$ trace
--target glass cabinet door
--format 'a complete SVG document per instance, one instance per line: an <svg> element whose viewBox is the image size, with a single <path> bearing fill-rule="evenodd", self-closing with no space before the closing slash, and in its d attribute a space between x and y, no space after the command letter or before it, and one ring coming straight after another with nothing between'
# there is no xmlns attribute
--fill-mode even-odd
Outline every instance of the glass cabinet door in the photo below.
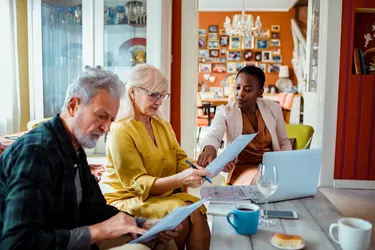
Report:
<svg viewBox="0 0 375 250"><path fill-rule="evenodd" d="M59 112L64 102L67 87L79 74L82 70L82 10L82 1L61 0L57 1L47 0L41 0L41 21L42 77L43 87L42 85L43 107L43 117L50 117Z"/></svg>
<svg viewBox="0 0 375 250"><path fill-rule="evenodd" d="M134 66L142 63L146 63L146 48L147 26L147 1L117 1L105 0L100 8L96 8L97 14L96 16L102 16L101 21L102 19L101 27L96 28L96 48L95 61L98 65L119 75L122 80L125 80L127 72Z"/></svg>
<svg viewBox="0 0 375 250"><path fill-rule="evenodd" d="M307 78L308 85L306 91L309 92L317 92L318 70L318 66L319 44L319 27L320 21L319 23L320 11L320 0L312 0L309 6L311 10L309 10L311 14L310 17L308 31L309 29L308 40L308 79Z"/></svg>

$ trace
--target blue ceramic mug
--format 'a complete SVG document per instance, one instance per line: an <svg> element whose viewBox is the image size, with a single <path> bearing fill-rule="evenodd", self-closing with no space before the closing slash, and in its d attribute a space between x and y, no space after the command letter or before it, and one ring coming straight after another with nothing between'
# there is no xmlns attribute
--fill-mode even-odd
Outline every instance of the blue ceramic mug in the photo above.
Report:
<svg viewBox="0 0 375 250"><path fill-rule="evenodd" d="M238 234L245 235L255 235L258 229L259 217L259 208L257 205L253 204L239 204L234 207L233 212L228 213L227 216L227 220L229 223L235 230ZM231 219L231 218L233 217L233 223Z"/></svg>

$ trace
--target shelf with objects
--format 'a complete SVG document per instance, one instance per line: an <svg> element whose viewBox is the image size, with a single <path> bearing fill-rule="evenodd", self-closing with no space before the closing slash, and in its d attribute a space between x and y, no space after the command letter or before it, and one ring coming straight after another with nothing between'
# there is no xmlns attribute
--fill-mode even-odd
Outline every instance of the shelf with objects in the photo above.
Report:
<svg viewBox="0 0 375 250"><path fill-rule="evenodd" d="M127 71L132 67L138 64L146 63L147 19L147 9L146 2L134 1L112 3L111 1L105 1L103 21L104 25L104 54L103 67L108 70L115 71L121 76L125 76Z"/></svg>
<svg viewBox="0 0 375 250"><path fill-rule="evenodd" d="M359 8L355 10L354 40L353 49L353 67L352 72L353 74L362 75L375 74L375 8Z"/></svg>

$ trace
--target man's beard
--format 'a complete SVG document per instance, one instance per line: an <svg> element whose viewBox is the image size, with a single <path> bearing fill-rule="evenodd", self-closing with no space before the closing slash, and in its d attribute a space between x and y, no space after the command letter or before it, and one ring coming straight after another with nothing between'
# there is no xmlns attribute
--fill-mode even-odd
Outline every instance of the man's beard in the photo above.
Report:
<svg viewBox="0 0 375 250"><path fill-rule="evenodd" d="M101 134L94 134L84 135L81 130L80 125L83 118L83 113L81 113L77 118L77 123L75 124L74 133L75 136L77 141L82 147L89 148L89 149L94 148L99 138L95 138L96 136Z"/></svg>

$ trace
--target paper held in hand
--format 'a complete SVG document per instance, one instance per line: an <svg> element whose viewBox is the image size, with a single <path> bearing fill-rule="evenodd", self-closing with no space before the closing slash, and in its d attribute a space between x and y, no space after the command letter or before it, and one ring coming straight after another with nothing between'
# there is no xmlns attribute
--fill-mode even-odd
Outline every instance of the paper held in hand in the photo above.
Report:
<svg viewBox="0 0 375 250"><path fill-rule="evenodd" d="M218 155L218 157L213 160L206 168L211 174L210 178L214 178L215 177L223 170L227 163L228 163L238 156L241 151L251 142L258 133L254 133L254 134L243 135L239 135L234 141L230 143L222 153Z"/></svg>
<svg viewBox="0 0 375 250"><path fill-rule="evenodd" d="M193 212L201 206L203 205L203 203L207 201L206 199L202 199L202 200L188 206L179 207L175 209L169 214L161 220L154 226L144 234L138 238L129 242L130 243L132 243L147 242L156 238L157 238L159 233L168 230L173 230L186 218Z"/></svg>

